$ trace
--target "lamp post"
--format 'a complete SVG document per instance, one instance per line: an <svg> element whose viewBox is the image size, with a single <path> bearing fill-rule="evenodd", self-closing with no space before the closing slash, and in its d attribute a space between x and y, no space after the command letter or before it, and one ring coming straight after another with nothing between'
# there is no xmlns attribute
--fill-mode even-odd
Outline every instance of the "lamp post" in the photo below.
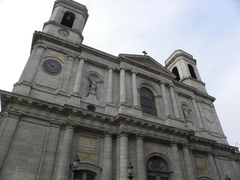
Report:
<svg viewBox="0 0 240 180"><path fill-rule="evenodd" d="M127 168L128 172L128 176L129 180L130 180L134 177L132 175L133 173L133 166L131 164L130 162Z"/></svg>
<svg viewBox="0 0 240 180"><path fill-rule="evenodd" d="M73 160L73 162L70 166L74 174L74 178L75 180L76 173L78 170L79 165L80 161L79 156L78 158L78 154Z"/></svg>

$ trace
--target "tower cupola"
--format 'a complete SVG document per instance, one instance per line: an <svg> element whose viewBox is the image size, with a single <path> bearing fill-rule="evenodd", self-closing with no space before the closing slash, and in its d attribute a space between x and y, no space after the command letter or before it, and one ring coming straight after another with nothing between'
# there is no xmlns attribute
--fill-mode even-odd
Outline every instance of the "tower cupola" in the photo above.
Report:
<svg viewBox="0 0 240 180"><path fill-rule="evenodd" d="M205 83L202 82L200 75L196 66L196 61L193 57L193 56L181 50L175 50L165 62L165 67L169 70L176 76L176 80L196 88L200 91L206 93L207 93L205 87Z"/></svg>
<svg viewBox="0 0 240 180"><path fill-rule="evenodd" d="M75 44L77 44L82 43L83 39L82 33L88 17L88 12L86 6L83 5L71 0L56 0L53 9L52 14L49 21L45 23L44 22L43 31L44 32L57 37L71 42Z"/></svg>

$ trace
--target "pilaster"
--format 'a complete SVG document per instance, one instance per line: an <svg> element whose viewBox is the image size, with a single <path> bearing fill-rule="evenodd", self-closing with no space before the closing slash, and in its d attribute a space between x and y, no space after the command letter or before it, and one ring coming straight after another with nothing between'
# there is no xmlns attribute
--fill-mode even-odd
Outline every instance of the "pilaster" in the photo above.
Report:
<svg viewBox="0 0 240 180"><path fill-rule="evenodd" d="M179 180L183 180L183 176L181 166L182 166L181 163L180 159L179 154L177 143L173 142L172 142L171 146L173 159L174 172L173 176L174 174L174 179Z"/></svg>
<svg viewBox="0 0 240 180"><path fill-rule="evenodd" d="M165 84L164 82L160 82L160 84L162 95L164 107L165 118L166 117L170 116L170 112L169 107L170 109L167 97L166 89Z"/></svg>

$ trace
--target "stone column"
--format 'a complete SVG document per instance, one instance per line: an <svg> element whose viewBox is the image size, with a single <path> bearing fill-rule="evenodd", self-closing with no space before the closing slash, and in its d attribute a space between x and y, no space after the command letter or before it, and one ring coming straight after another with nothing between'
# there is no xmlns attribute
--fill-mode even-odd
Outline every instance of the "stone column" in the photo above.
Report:
<svg viewBox="0 0 240 180"><path fill-rule="evenodd" d="M173 85L170 85L169 87L170 91L170 95L173 106L173 107L175 118L180 119L180 115L177 101L175 94Z"/></svg>
<svg viewBox="0 0 240 180"><path fill-rule="evenodd" d="M120 150L119 154L120 158L120 167L119 165L120 171L120 180L128 180L128 178L127 167L129 162L128 161L128 135L126 134L120 134Z"/></svg>
<svg viewBox="0 0 240 180"><path fill-rule="evenodd" d="M191 160L190 152L187 145L184 145L183 148L184 159L186 167L188 180L192 180L196 179L195 176L193 168L192 158Z"/></svg>
<svg viewBox="0 0 240 180"><path fill-rule="evenodd" d="M215 180L220 179L218 173L214 160L212 153L209 152L208 155L208 160L210 167L212 177L214 180L217 179Z"/></svg>
<svg viewBox="0 0 240 180"><path fill-rule="evenodd" d="M34 57L32 59L29 65L28 70L24 78L24 80L28 82L28 83L32 83L34 77L37 71L37 69L41 60L43 55L46 48L47 47L41 46L43 45L38 45L37 50Z"/></svg>
<svg viewBox="0 0 240 180"><path fill-rule="evenodd" d="M145 162L144 149L144 145L143 138L139 136L137 136L136 139L136 146L137 162L137 178L135 179L142 180L146 180L147 178L147 176Z"/></svg>
<svg viewBox="0 0 240 180"><path fill-rule="evenodd" d="M181 163L178 150L177 144L173 142L171 145L172 153L173 160L174 172L174 179L179 180L183 180L182 170L181 167Z"/></svg>
<svg viewBox="0 0 240 180"><path fill-rule="evenodd" d="M68 124L65 131L64 138L62 144L60 155L59 164L57 173L56 180L64 180L68 179L69 175L70 168L69 168L71 161L71 153L73 141L74 133L74 127L69 125Z"/></svg>
<svg viewBox="0 0 240 180"><path fill-rule="evenodd" d="M197 104L196 99L192 97L191 99L193 104L194 111L196 116L199 127L199 129L204 129L203 121L202 121L201 117Z"/></svg>
<svg viewBox="0 0 240 180"><path fill-rule="evenodd" d="M8 152L10 146L14 135L20 118L20 114L15 113L13 114L8 114L7 112L3 112L2 116L2 120L0 121L6 121L4 122L6 123L2 124L3 128L1 132L0 141L0 171L3 165Z"/></svg>
<svg viewBox="0 0 240 180"><path fill-rule="evenodd" d="M109 67L108 68L108 80L107 95L107 103L112 103L112 97L113 83L113 68Z"/></svg>
<svg viewBox="0 0 240 180"><path fill-rule="evenodd" d="M75 95L80 96L81 85L82 83L82 79L84 68L85 59L81 58L79 61L78 69L76 77L75 82L73 93Z"/></svg>
<svg viewBox="0 0 240 180"><path fill-rule="evenodd" d="M51 122L47 140L46 144L46 148L44 150L44 154L40 170L39 180L48 180L52 178L53 167L54 167L55 156L57 149L58 142L60 131L61 125L62 125L61 123Z"/></svg>
<svg viewBox="0 0 240 180"><path fill-rule="evenodd" d="M75 56L68 54L67 57L67 59L65 63L65 67L64 67L65 69L62 80L61 90L62 92L66 92L68 91L69 83L70 76L72 72L72 68L74 60L75 60Z"/></svg>
<svg viewBox="0 0 240 180"><path fill-rule="evenodd" d="M168 102L166 90L165 85L165 83L161 82L160 81L160 86L161 88L163 101L164 107L165 116L167 117L170 116L170 111L169 110L170 108Z"/></svg>
<svg viewBox="0 0 240 180"><path fill-rule="evenodd" d="M112 180L112 135L110 134L105 134L104 147L103 165L102 178L103 179L108 180Z"/></svg>
<svg viewBox="0 0 240 180"><path fill-rule="evenodd" d="M120 68L120 103L125 103L126 101L126 89L125 74L125 69L124 68Z"/></svg>
<svg viewBox="0 0 240 180"><path fill-rule="evenodd" d="M133 106L139 106L138 99L137 85L136 74L138 74L134 71L131 72L132 80L132 88L133 102Z"/></svg>

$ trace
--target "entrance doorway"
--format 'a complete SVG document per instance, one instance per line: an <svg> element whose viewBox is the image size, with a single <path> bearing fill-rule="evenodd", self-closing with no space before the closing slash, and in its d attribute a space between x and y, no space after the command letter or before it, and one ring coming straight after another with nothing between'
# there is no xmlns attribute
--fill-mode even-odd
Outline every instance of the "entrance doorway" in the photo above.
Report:
<svg viewBox="0 0 240 180"><path fill-rule="evenodd" d="M148 180L170 180L170 174L169 169L165 161L161 158L157 156L154 156L150 158L147 163L147 172Z"/></svg>

